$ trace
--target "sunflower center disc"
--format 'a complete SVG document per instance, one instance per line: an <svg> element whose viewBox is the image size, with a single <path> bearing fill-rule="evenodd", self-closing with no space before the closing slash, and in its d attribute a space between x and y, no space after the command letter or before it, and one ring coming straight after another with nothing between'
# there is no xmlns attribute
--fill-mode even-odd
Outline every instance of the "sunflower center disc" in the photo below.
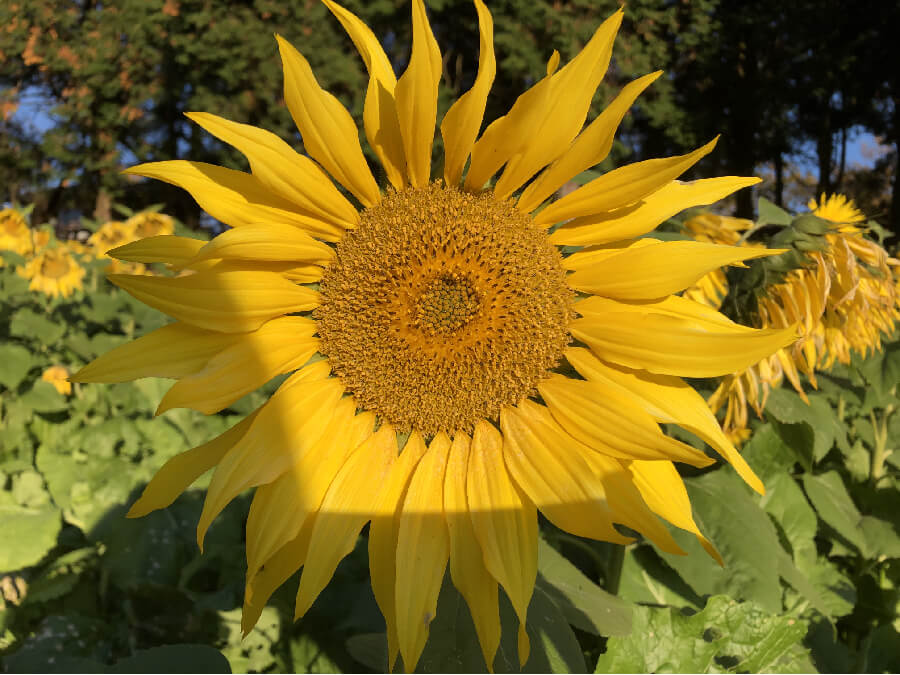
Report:
<svg viewBox="0 0 900 675"><path fill-rule="evenodd" d="M372 411L401 430L415 429L425 434L470 432L479 419L497 419L502 405L512 405L534 393L536 385L558 363L569 340L567 325L572 316L574 293L567 287L559 253L547 240L546 233L510 202L498 200L490 193L470 194L435 183L428 186L387 193L379 204L360 213L360 224L338 243L335 261L325 269L321 284L322 303L315 313L323 352L360 407Z"/></svg>
<svg viewBox="0 0 900 675"><path fill-rule="evenodd" d="M68 262L60 257L47 252L41 263L41 275L50 278L57 279L63 277L69 270Z"/></svg>

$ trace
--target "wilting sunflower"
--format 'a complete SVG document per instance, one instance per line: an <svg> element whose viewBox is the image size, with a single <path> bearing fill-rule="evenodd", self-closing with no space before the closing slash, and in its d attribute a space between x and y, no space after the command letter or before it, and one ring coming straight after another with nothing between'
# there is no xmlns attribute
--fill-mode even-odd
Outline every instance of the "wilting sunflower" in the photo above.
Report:
<svg viewBox="0 0 900 675"><path fill-rule="evenodd" d="M67 298L71 296L75 290L81 290L85 271L64 247L59 246L52 248L45 248L27 261L25 265L17 268L17 274L31 281L28 288L54 297L61 296Z"/></svg>
<svg viewBox="0 0 900 675"><path fill-rule="evenodd" d="M69 373L68 369L62 366L57 365L47 368L42 374L41 379L52 384L57 391L63 395L71 394L72 388L69 378Z"/></svg>
<svg viewBox="0 0 900 675"><path fill-rule="evenodd" d="M741 237L755 224L750 220L707 213L702 213L687 220L683 227L695 240L711 243L734 245L741 243ZM718 309L729 291L724 270L717 268L702 277L694 284L686 289L682 296Z"/></svg>
<svg viewBox="0 0 900 675"><path fill-rule="evenodd" d="M182 186L214 217L233 227L208 243L174 236L156 236L112 251L126 261L169 263L190 273L175 278L112 276L113 282L177 321L102 356L72 379L113 383L151 375L178 378L159 406L215 413L279 374L294 372L265 404L223 435L170 460L144 490L130 516L166 507L203 472L215 468L198 528L200 544L212 520L238 493L255 486L246 532L248 566L243 625L249 632L273 590L302 566L295 615L304 615L367 524L372 587L386 621L391 664L400 652L407 670L414 669L426 641L445 569L468 603L487 664L492 664L499 642L498 588L502 585L519 617L519 658L527 660L526 614L536 578L539 509L554 524L577 535L619 543L633 541L614 527L615 522L645 535L665 551L682 552L656 514L694 533L713 556L717 554L695 525L685 488L672 462L708 466L712 458L662 433L659 422L676 423L704 438L759 492L763 486L721 431L705 403L679 376L708 377L740 370L794 340L794 329L756 330L736 324L710 308L674 295L714 268L771 252L693 242L636 239L673 215L758 182L755 178L725 177L682 183L675 179L713 149L714 141L687 155L650 160L615 169L548 205L560 185L607 157L618 124L634 100L660 73L633 81L584 129L592 98L608 64L622 12L605 21L580 53L561 69L556 54L542 78L478 136L495 69L491 16L481 0L475 0L482 37L476 82L448 111L440 125L445 151L443 173L434 180L430 169L442 60L421 0L412 3L413 39L409 66L398 80L377 38L360 19L330 0L324 1L356 45L370 73L363 128L390 185L380 188L363 155L352 118L337 99L320 88L306 59L280 37L286 100L309 158L268 132L205 113L189 114L191 119L247 156L252 174L185 160L145 164L128 171ZM557 245L585 247L563 259Z"/></svg>

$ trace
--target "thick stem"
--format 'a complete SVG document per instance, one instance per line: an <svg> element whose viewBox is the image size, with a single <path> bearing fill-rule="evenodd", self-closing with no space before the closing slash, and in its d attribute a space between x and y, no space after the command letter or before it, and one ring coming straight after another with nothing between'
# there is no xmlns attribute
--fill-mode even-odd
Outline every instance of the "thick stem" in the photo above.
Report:
<svg viewBox="0 0 900 675"><path fill-rule="evenodd" d="M624 561L625 552L626 550L624 545L612 545L613 549L607 563L605 590L612 595L617 595L619 590Z"/></svg>

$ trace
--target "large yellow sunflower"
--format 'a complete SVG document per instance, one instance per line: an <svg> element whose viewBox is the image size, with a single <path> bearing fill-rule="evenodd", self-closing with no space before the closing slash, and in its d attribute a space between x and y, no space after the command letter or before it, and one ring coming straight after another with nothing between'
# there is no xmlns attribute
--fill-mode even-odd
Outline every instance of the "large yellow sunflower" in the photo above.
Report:
<svg viewBox="0 0 900 675"><path fill-rule="evenodd" d="M25 219L18 210L8 208L0 210L0 250L10 250L23 255L32 251L31 231Z"/></svg>
<svg viewBox="0 0 900 675"><path fill-rule="evenodd" d="M675 461L703 467L713 459L663 434L659 423L677 423L705 439L759 492L763 486L724 435L701 397L679 377L710 377L740 370L794 340L794 329L757 330L737 325L711 308L674 295L719 266L770 253L746 248L638 238L686 207L710 203L758 180L730 176L684 183L675 179L713 149L714 141L689 154L640 162L611 171L548 205L560 185L607 157L618 124L635 98L658 76L656 72L627 85L602 113L584 128L594 92L607 68L622 12L604 22L581 52L561 69L556 54L543 77L478 136L495 69L491 16L481 0L475 0L482 39L477 79L439 123L446 153L441 177L430 174L442 59L421 0L412 2L413 40L409 65L399 80L373 31L346 9L324 0L357 47L370 73L363 128L389 184L381 189L364 157L353 119L337 99L319 86L306 59L280 37L287 104L302 136L307 157L267 131L199 112L188 117L247 156L252 174L185 160L145 164L128 171L182 186L214 217L233 227L208 243L164 234L120 247L112 255L137 263L165 262L188 273L175 277L112 276L114 283L177 321L96 359L72 380L114 382L149 376L177 378L158 408L185 407L214 414L278 374L293 372L266 403L220 437L168 461L129 512L134 517L168 505L201 474L215 468L198 528L199 543L221 508L241 492L255 486L246 532L248 569L243 624L250 631L272 591L302 566L295 615L307 611L367 522L372 587L386 621L391 664L400 653L408 671L414 669L427 638L445 568L469 605L487 665L493 662L500 636L497 589L502 586L519 616L519 658L527 660L526 614L537 574L538 509L554 524L577 535L621 543L631 541L614 523L644 534L665 551L682 552L655 514L695 534L712 555L718 555L696 526ZM563 259L557 245L585 247Z"/></svg>
<svg viewBox="0 0 900 675"><path fill-rule="evenodd" d="M60 246L53 248L45 248L27 261L25 265L17 268L17 273L21 276L30 280L29 289L40 292L55 298L59 296L66 298L70 297L75 291L83 289L82 280L86 272L71 255L65 247Z"/></svg>

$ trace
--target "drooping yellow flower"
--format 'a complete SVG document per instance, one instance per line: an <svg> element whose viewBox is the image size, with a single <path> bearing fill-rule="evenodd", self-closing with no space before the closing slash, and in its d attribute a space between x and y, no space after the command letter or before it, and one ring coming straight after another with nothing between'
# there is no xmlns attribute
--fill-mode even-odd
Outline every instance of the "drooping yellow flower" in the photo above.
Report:
<svg viewBox="0 0 900 675"><path fill-rule="evenodd" d="M729 176L683 183L676 178L714 148L714 141L687 155L651 160L616 169L545 206L562 184L606 158L618 124L635 98L660 74L654 73L627 85L599 117L583 128L592 98L606 68L622 12L604 22L581 52L561 69L556 55L542 78L478 136L495 69L491 15L481 0L475 0L481 35L479 70L472 88L450 107L440 124L446 156L442 175L434 181L430 169L442 59L421 0L413 1L413 41L409 66L398 80L376 36L359 18L330 0L324 0L358 49L371 75L363 116L365 134L391 185L380 189L365 159L352 118L337 99L320 88L305 57L279 37L287 103L311 160L265 130L199 112L188 117L247 156L252 174L185 160L144 164L129 171L184 187L210 215L232 227L209 242L163 235L124 245L113 254L131 262L164 262L189 273L176 277L112 276L114 283L177 320L101 357L73 377L77 381L118 382L151 375L178 379L158 408L188 407L208 414L219 411L280 373L293 373L264 405L221 436L168 461L129 513L131 517L166 507L203 472L215 468L197 531L200 545L212 520L238 493L255 486L246 532L248 569L243 624L250 631L272 592L302 566L295 615L303 616L367 524L372 587L386 620L391 664L400 653L408 671L414 669L427 638L445 568L468 603L487 665L492 663L500 640L498 589L502 585L519 618L519 661L529 656L525 617L536 579L538 509L555 525L577 535L626 544L614 522L640 532L666 551L682 552L656 515L695 534L712 555L718 555L696 526L675 461L706 467L712 459L663 433L659 423L678 423L710 443L759 492L763 485L726 438L701 397L681 379L737 372L794 340L795 329L757 330L738 325L708 307L675 295L713 269L773 251L639 237L687 207L708 204L758 180ZM554 372L564 359L579 373L573 377ZM585 247L562 259L557 245ZM409 432L401 449L397 432Z"/></svg>
<svg viewBox="0 0 900 675"><path fill-rule="evenodd" d="M134 241L136 238L132 227L121 221L109 221L96 230L88 239L88 244L97 258L108 258L111 262L104 270L109 274L143 274L146 270L146 266L138 262L127 262L109 257L108 252L113 249Z"/></svg>
<svg viewBox="0 0 900 675"><path fill-rule="evenodd" d="M125 226L130 229L134 239L141 239L154 236L167 235L172 235L174 232L174 220L168 215L156 212L148 211L138 213L132 216L125 222Z"/></svg>
<svg viewBox="0 0 900 675"><path fill-rule="evenodd" d="M17 268L17 273L21 276L30 280L29 289L55 297L60 296L67 298L71 296L75 290L81 290L85 271L72 257L66 248L61 247L46 248L28 260L25 265Z"/></svg>
<svg viewBox="0 0 900 675"><path fill-rule="evenodd" d="M31 230L26 221L19 211L10 208L0 209L0 250L9 250L24 255L32 250Z"/></svg>
<svg viewBox="0 0 900 675"><path fill-rule="evenodd" d="M52 384L57 391L63 395L67 395L71 394L72 386L69 380L69 371L66 367L55 365L45 370L42 374L41 379Z"/></svg>
<svg viewBox="0 0 900 675"><path fill-rule="evenodd" d="M815 215L834 222L834 229L825 234L826 248L810 255L810 266L791 271L782 282L769 288L758 304L758 327L777 328L797 324L801 327L801 337L788 349L782 349L743 372L736 373L723 379L708 402L714 412L726 404L723 427L732 439L747 435L748 405L761 415L771 389L780 386L785 377L805 401L806 397L799 373L804 373L816 387L815 370L828 370L837 362L848 364L854 351L864 356L880 348L882 336L891 333L900 317L900 299L893 269L897 263L880 245L864 236L864 230L857 225L866 220L852 201L842 195L822 196L819 203L811 199L809 206ZM726 229L721 236L726 242L732 234Z"/></svg>
<svg viewBox="0 0 900 675"><path fill-rule="evenodd" d="M733 245L739 244L744 233L753 227L753 222L746 219L725 216L709 213L701 213L685 221L684 228L695 240L711 243ZM705 304L718 310L729 291L724 271L719 267L705 275L693 285L684 291L683 297Z"/></svg>

